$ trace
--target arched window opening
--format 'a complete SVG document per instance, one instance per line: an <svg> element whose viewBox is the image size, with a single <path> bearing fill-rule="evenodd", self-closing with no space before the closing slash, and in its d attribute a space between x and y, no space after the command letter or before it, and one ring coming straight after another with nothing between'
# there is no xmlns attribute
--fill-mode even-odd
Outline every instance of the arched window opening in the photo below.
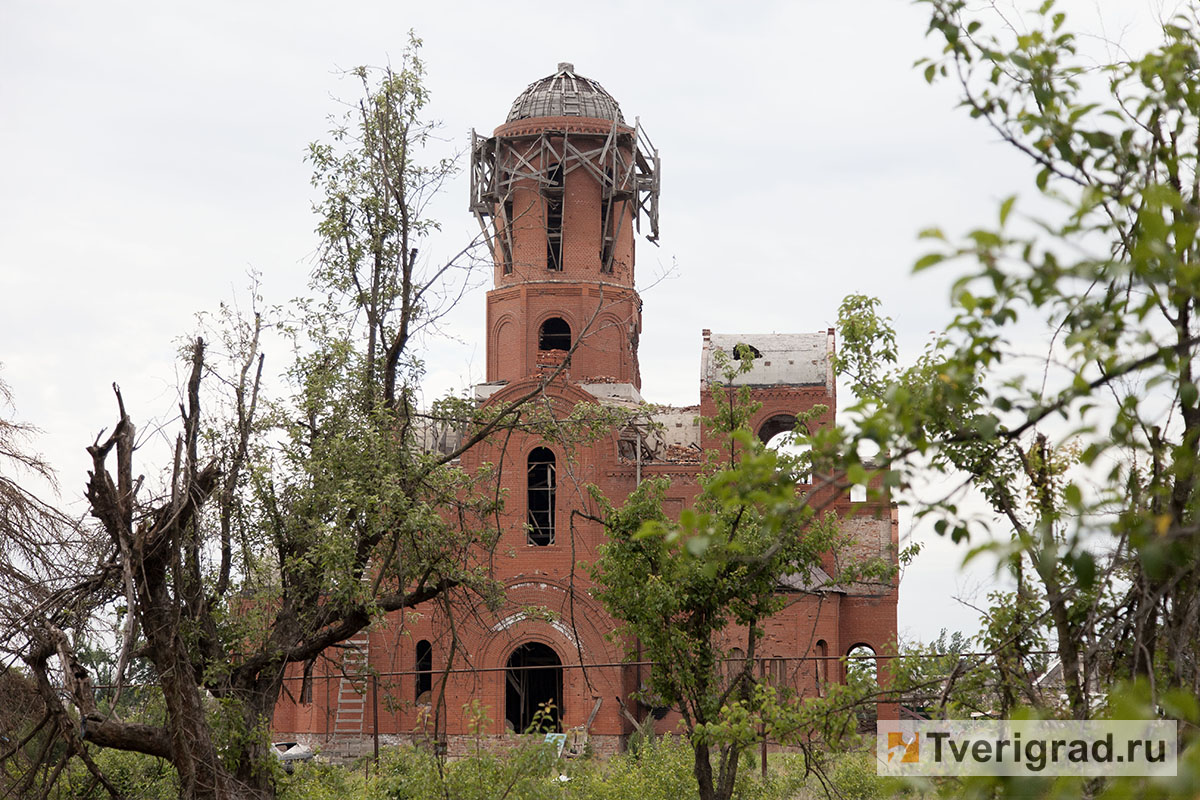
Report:
<svg viewBox="0 0 1200 800"><path fill-rule="evenodd" d="M561 732L563 689L563 673L561 661L553 649L542 643L530 642L515 649L509 657L505 671L506 687L505 717L507 728L518 733L533 732ZM531 731L536 721L537 727Z"/></svg>
<svg viewBox="0 0 1200 800"><path fill-rule="evenodd" d="M847 652L846 665L846 683L863 695L873 694L877 697L879 692L876 652L867 644L856 644ZM856 712L860 732L874 730L877 718L877 709L876 704L870 703L859 707Z"/></svg>
<svg viewBox="0 0 1200 800"><path fill-rule="evenodd" d="M824 696L826 691L825 687L828 680L828 644L823 640L818 640L815 647L815 652L816 662L815 671L818 696Z"/></svg>
<svg viewBox="0 0 1200 800"><path fill-rule="evenodd" d="M760 430L759 436L769 449L775 450L780 458L780 468L790 471L791 479L798 484L811 484L811 445L804 441L804 437L789 428L783 429L766 439L763 434L771 423L769 419Z"/></svg>
<svg viewBox="0 0 1200 800"><path fill-rule="evenodd" d="M556 469L555 457L552 451L542 446L533 450L528 457L527 482L528 505L527 542L533 545L544 546L554 544Z"/></svg>
<svg viewBox="0 0 1200 800"><path fill-rule="evenodd" d="M514 227L514 204L511 194L503 202L503 231L500 236L501 252L503 263L503 274L511 274L513 270L513 249Z"/></svg>
<svg viewBox="0 0 1200 800"><path fill-rule="evenodd" d="M776 689L784 689L789 688L789 674L787 662L783 657L761 658L759 671L763 680Z"/></svg>
<svg viewBox="0 0 1200 800"><path fill-rule="evenodd" d="M562 164L552 164L549 170L549 184L546 189L547 269L560 272L563 268L562 254L563 196L565 185Z"/></svg>
<svg viewBox="0 0 1200 800"><path fill-rule="evenodd" d="M571 346L571 330L569 324L561 318L553 317L544 321L539 329L538 350L569 350Z"/></svg>
<svg viewBox="0 0 1200 800"><path fill-rule="evenodd" d="M876 654L873 648L865 644L857 644L847 652L847 683L853 685L857 684L866 687L877 687L877 675Z"/></svg>
<svg viewBox="0 0 1200 800"><path fill-rule="evenodd" d="M416 703L423 705L431 705L432 675L432 647L430 641L422 639L417 642L415 654L415 669L417 673L414 693Z"/></svg>
<svg viewBox="0 0 1200 800"><path fill-rule="evenodd" d="M795 428L797 420L795 416L788 414L776 414L765 421L760 427L758 433L758 437L763 444L768 444L777 436L782 433L791 433Z"/></svg>

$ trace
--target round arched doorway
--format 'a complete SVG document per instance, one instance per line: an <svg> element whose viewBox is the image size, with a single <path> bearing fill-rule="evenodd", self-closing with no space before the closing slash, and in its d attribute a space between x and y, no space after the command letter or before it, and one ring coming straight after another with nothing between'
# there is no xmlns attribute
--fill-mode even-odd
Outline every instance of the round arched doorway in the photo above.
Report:
<svg viewBox="0 0 1200 800"><path fill-rule="evenodd" d="M561 662L556 652L547 645L537 642L529 642L516 648L508 659L505 672L506 686L505 718L508 728L520 734L529 730L540 707L548 708L548 714L541 719L537 731L561 731L563 688L563 672Z"/></svg>

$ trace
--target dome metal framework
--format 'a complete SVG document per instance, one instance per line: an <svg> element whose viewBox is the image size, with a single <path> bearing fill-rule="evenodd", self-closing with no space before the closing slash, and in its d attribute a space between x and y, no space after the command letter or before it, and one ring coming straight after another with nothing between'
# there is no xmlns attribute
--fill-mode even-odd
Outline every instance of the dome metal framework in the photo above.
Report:
<svg viewBox="0 0 1200 800"><path fill-rule="evenodd" d="M513 222L505 211L518 185L534 186L551 201L561 194L563 177L577 170L585 170L599 182L608 219L625 220L627 208L639 234L644 220L648 225L647 240L657 244L659 230L660 156L636 117L632 126L626 124L616 101L598 82L575 74L572 63L559 63L557 72L531 84L514 102L506 123L547 118L545 127L523 122L507 134L502 126L493 137L482 137L472 130L470 208L495 250L496 263L511 264ZM563 116L606 121L602 127L591 124L589 133L562 123ZM612 272L611 249L601 269Z"/></svg>
<svg viewBox="0 0 1200 800"><path fill-rule="evenodd" d="M529 85L515 100L507 117L507 122L539 117L576 116L611 120L624 125L624 119L618 103L598 82L575 73L573 63L560 62L556 72Z"/></svg>

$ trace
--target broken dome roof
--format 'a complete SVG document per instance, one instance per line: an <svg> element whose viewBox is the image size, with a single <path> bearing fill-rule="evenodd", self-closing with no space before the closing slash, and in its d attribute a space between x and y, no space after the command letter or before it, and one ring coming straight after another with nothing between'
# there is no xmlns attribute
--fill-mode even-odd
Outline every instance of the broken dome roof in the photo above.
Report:
<svg viewBox="0 0 1200 800"><path fill-rule="evenodd" d="M528 118L573 116L606 119L625 124L618 102L597 82L575 73L573 63L562 62L555 73L532 83L517 97L511 108L506 121L511 122Z"/></svg>

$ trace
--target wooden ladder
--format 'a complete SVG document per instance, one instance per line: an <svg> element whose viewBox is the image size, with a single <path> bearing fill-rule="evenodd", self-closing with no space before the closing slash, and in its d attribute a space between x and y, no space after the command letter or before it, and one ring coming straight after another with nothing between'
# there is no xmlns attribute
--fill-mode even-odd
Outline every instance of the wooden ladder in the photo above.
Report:
<svg viewBox="0 0 1200 800"><path fill-rule="evenodd" d="M334 734L359 736L363 734L366 712L367 674L369 646L369 633L364 629L344 643L341 675L339 682L337 709L334 724Z"/></svg>

